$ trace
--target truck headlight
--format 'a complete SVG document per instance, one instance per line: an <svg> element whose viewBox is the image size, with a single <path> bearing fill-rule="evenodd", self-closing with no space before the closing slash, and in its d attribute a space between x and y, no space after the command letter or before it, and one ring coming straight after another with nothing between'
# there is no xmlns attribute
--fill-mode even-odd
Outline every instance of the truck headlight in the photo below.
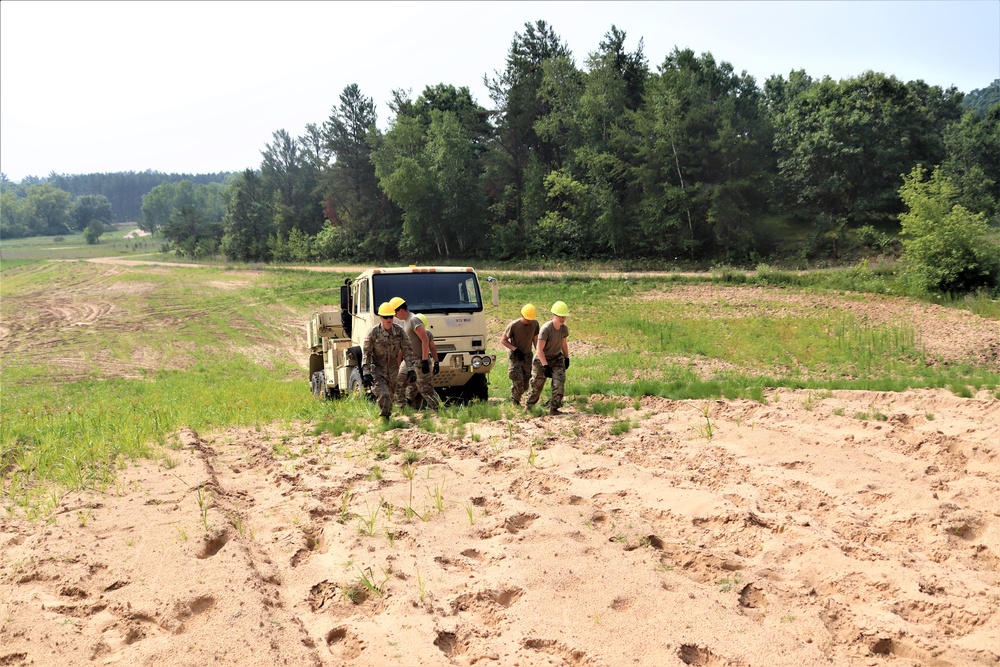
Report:
<svg viewBox="0 0 1000 667"><path fill-rule="evenodd" d="M471 362L472 368L478 368L483 365L483 361L481 357L477 356L473 356Z"/></svg>
<svg viewBox="0 0 1000 667"><path fill-rule="evenodd" d="M482 365L485 366L490 366L492 362L492 358L489 356L486 356L482 357Z"/></svg>

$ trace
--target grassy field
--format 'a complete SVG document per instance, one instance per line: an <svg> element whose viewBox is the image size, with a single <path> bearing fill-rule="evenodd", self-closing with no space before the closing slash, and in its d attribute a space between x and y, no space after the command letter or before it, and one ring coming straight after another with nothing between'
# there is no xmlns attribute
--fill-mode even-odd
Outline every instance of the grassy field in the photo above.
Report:
<svg viewBox="0 0 1000 667"><path fill-rule="evenodd" d="M100 236L100 243L91 245L86 243L83 233L70 234L54 237L50 236L13 239L4 239L0 245L0 257L3 261L31 259L69 259L117 256L141 255L146 256L150 253L159 253L163 240L146 237L125 240L125 234L138 227L133 224L122 223L119 227Z"/></svg>
<svg viewBox="0 0 1000 667"><path fill-rule="evenodd" d="M361 401L318 402L310 395L305 370L304 325L310 313L336 304L345 274L298 270L213 267L111 266L87 262L10 259L11 246L5 242L0 277L0 299L3 354L0 369L0 466L4 507L42 516L65 488L101 488L114 483L116 470L139 457L160 457L169 466L171 434L184 426L199 430L308 421L342 432L405 426L407 421L378 425L372 405ZM844 291L866 285L880 293L878 273L820 277L766 270L754 275L720 270L697 278L679 276L598 278L595 274L541 275L503 271L501 307L488 306L491 349L521 303L547 304L558 298L570 304L574 361L567 384L567 398L583 407L593 394L629 397L656 395L679 399L716 397L762 399L765 387L896 391L912 387L948 388L963 396L985 386L998 393L996 372L967 360L941 362L926 351L918 323L905 321L875 326L860 319L847 305L867 297ZM672 290L693 284L746 287L777 284L792 294L822 294L830 305L819 308L791 308L773 290L754 297L752 313L724 299L695 301L673 298ZM448 409L444 416L454 424L504 416L495 404ZM502 398L510 392L504 362L491 373L491 397ZM956 304L997 320L995 302L984 296ZM53 246L39 245L36 253L51 256Z"/></svg>

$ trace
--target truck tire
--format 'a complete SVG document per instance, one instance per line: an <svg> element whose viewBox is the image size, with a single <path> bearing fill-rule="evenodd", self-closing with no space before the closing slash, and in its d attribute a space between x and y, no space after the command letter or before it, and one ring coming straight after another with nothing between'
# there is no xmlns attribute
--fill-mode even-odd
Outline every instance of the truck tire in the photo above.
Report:
<svg viewBox="0 0 1000 667"><path fill-rule="evenodd" d="M466 403L472 402L473 400L488 401L488 384L486 374L474 374L464 386L461 393L461 400Z"/></svg>
<svg viewBox="0 0 1000 667"><path fill-rule="evenodd" d="M318 398L325 398L325 386L326 382L325 377L325 371L317 371L311 374L311 392Z"/></svg>
<svg viewBox="0 0 1000 667"><path fill-rule="evenodd" d="M367 391L364 387L362 381L362 377L359 369L356 366L352 371L349 379L348 390L351 395L357 398L364 398Z"/></svg>
<svg viewBox="0 0 1000 667"><path fill-rule="evenodd" d="M328 400L339 399L342 393L340 387L332 388L327 387L327 383L325 375L325 371L317 371L312 374L311 381L311 389L313 394L318 398L324 400Z"/></svg>

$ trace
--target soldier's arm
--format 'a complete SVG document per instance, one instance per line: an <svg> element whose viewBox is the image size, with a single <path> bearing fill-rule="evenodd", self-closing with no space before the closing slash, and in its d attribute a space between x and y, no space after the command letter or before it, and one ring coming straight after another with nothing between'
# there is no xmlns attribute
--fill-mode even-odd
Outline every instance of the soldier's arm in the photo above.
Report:
<svg viewBox="0 0 1000 667"><path fill-rule="evenodd" d="M370 330L363 341L363 351L362 374L372 374L373 352L373 346L372 333Z"/></svg>
<svg viewBox="0 0 1000 667"><path fill-rule="evenodd" d="M430 351L428 338L425 330L422 324L414 327L414 332L421 341L421 358L416 361L421 361L429 358L429 351Z"/></svg>
<svg viewBox="0 0 1000 667"><path fill-rule="evenodd" d="M416 361L412 351L412 347L404 334L400 339L402 343L401 348L401 361L405 360L409 369L415 369ZM402 329L399 330L402 334ZM426 338L424 342L426 345Z"/></svg>
<svg viewBox="0 0 1000 667"><path fill-rule="evenodd" d="M500 342L502 346L512 351L517 348L511 342L508 336L507 330L505 330L502 335Z"/></svg>

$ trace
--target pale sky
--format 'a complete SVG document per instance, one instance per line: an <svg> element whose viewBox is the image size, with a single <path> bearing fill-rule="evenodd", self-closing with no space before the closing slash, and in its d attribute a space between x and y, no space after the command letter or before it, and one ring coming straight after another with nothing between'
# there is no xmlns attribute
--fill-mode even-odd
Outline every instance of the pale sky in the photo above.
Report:
<svg viewBox="0 0 1000 667"><path fill-rule="evenodd" d="M511 41L527 22L546 20L572 51L579 68L614 24L626 33L629 52L643 39L645 56L653 72L675 46L708 53L755 77L760 87L769 76L803 68L812 78L847 78L871 70L969 92L1000 78L1000 0L793 1L634 2L52 2L4 0L0 5L0 170L14 181L33 175L155 170L167 173L205 173L259 168L262 150L278 128L300 137L307 123L323 124L346 86L355 82L374 101L382 128L391 115L387 105L393 89L410 89L414 98L427 86L442 83L469 87L478 103L492 107L482 79L504 69Z"/></svg>

